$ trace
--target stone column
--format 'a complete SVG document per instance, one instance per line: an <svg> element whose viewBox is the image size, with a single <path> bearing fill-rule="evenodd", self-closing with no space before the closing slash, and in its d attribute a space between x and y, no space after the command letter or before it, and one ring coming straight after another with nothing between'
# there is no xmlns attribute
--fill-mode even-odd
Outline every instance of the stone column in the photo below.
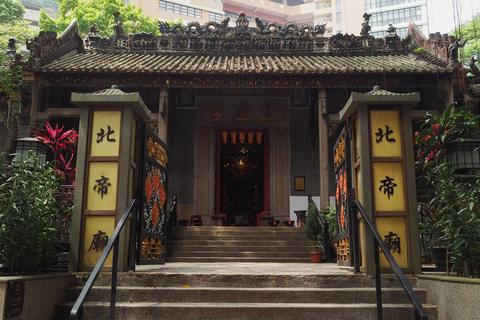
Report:
<svg viewBox="0 0 480 320"><path fill-rule="evenodd" d="M289 220L289 211L290 171L289 131L288 128L272 128L270 132L271 168L271 208L274 218L280 220Z"/></svg>
<svg viewBox="0 0 480 320"><path fill-rule="evenodd" d="M122 216L130 198L134 197L135 183L134 178L135 151L138 140L136 134L141 121L148 121L150 117L150 112L143 102L138 92L132 93L124 93L115 86L111 88L93 93L72 93L72 102L80 108L80 123L74 208L72 219L72 233L71 242L73 271L89 270L94 267L106 245L107 240L112 236L114 229ZM120 235L119 244L118 267L119 271L127 271L127 257L130 232L128 224ZM104 266L106 268L112 268L111 253ZM142 199L136 199L138 204Z"/></svg>
<svg viewBox="0 0 480 320"><path fill-rule="evenodd" d="M382 238L393 257L405 272L420 272L420 259L416 204L415 179L411 113L412 109L420 100L420 93L394 93L375 87L372 91L367 93L352 93L346 105L340 112L340 119L350 124L350 131L353 136L353 166L352 170L353 186L356 192L355 197L365 209L365 215L375 226L376 230ZM368 274L374 274L374 257L373 236L363 218L358 218L360 250L362 254L361 269ZM391 266L380 252L380 265L382 270L386 272L392 272Z"/></svg>
<svg viewBox="0 0 480 320"><path fill-rule="evenodd" d="M203 224L205 225L209 225L211 221L211 217L214 213L215 191L215 129L210 127L201 127L196 129L195 142L194 193L194 215L201 215Z"/></svg>
<svg viewBox="0 0 480 320"><path fill-rule="evenodd" d="M327 94L326 89L319 89L318 94L318 118L319 140L319 154L320 176L320 210L327 210L329 206L329 176L330 178L329 169L329 144L328 125L327 102Z"/></svg>

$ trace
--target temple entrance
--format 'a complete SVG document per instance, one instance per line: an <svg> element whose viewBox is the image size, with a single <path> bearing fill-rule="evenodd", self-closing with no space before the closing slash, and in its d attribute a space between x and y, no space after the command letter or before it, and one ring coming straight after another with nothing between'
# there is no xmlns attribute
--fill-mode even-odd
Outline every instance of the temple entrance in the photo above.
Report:
<svg viewBox="0 0 480 320"><path fill-rule="evenodd" d="M218 133L217 146L217 196L216 194L217 214L224 215L224 224L232 226L256 226L258 223L258 216L265 212L265 201L268 191L266 185L268 178L266 174L266 136L264 132L260 131L222 131Z"/></svg>

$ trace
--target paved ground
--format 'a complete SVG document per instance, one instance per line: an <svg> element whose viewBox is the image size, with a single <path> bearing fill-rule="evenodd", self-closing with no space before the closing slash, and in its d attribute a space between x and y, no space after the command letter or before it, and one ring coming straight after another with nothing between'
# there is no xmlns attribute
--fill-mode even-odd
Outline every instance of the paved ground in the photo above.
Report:
<svg viewBox="0 0 480 320"><path fill-rule="evenodd" d="M142 265L136 267L136 271L156 272L168 274L172 273L176 274L180 273L185 274L212 274L227 275L231 274L252 275L349 275L353 273L353 268L345 267L341 267L333 263L323 263L319 264L309 263L255 263L233 262L207 263L179 263L168 263L164 265Z"/></svg>

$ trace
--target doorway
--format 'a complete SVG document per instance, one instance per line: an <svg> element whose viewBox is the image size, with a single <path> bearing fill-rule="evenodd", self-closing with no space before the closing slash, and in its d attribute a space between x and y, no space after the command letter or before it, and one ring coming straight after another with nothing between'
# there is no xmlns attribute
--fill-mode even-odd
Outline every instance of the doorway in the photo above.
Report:
<svg viewBox="0 0 480 320"><path fill-rule="evenodd" d="M232 226L256 226L258 223L258 216L265 212L268 202L266 200L268 196L268 166L267 137L265 132L253 130L249 131L243 131L223 130L218 132L217 139L217 160L216 167L217 177L216 208L217 214L224 215L224 224Z"/></svg>

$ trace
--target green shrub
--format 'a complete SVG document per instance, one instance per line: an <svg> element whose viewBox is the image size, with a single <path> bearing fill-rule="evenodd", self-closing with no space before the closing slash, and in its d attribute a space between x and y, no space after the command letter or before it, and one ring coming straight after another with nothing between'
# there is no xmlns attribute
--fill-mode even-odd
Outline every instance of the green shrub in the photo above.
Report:
<svg viewBox="0 0 480 320"><path fill-rule="evenodd" d="M480 263L480 205L478 199L480 199L480 176L475 179L471 179L461 180L455 177L454 170L448 162L439 162L427 172L427 178L434 189L434 196L431 202L432 206L437 210L438 219L433 227L440 231L440 236L438 240L447 244L453 269L460 275L478 275Z"/></svg>
<svg viewBox="0 0 480 320"><path fill-rule="evenodd" d="M59 211L55 196L58 188L57 178L52 168L49 164L41 166L36 165L36 159L31 157L27 160L17 162L13 165L3 166L0 178L0 256L10 273L31 273L40 271L47 263L55 252L56 236L55 222Z"/></svg>
<svg viewBox="0 0 480 320"><path fill-rule="evenodd" d="M324 249L325 235L325 220L323 216L319 211L316 205L310 197L309 198L308 203L308 207L306 215L306 219L304 229L306 235L310 240L314 241L315 245L318 249L322 250Z"/></svg>
<svg viewBox="0 0 480 320"><path fill-rule="evenodd" d="M330 207L328 212L325 216L325 219L328 226L329 237L330 237L328 241L333 242L338 240L338 229L337 212L335 207Z"/></svg>

